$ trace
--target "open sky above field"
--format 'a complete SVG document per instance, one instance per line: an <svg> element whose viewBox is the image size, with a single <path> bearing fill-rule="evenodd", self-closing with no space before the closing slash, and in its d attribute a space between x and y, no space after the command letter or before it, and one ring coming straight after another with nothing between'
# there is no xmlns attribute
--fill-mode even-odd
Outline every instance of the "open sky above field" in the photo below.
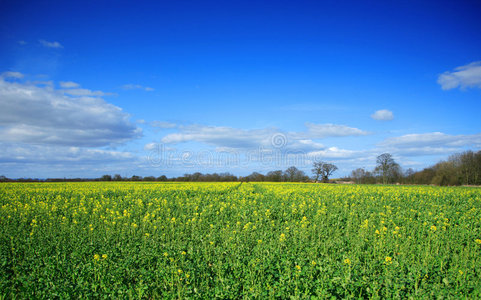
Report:
<svg viewBox="0 0 481 300"><path fill-rule="evenodd" d="M97 177L103 174L173 176L195 172L230 172L238 175L281 169L294 165L310 174L312 160L330 161L340 167L335 176L347 175L357 167L374 168L376 155L389 151L403 168L422 169L457 152L481 149L481 3L477 1L107 1L9 1L0 2L0 174L9 177Z"/></svg>

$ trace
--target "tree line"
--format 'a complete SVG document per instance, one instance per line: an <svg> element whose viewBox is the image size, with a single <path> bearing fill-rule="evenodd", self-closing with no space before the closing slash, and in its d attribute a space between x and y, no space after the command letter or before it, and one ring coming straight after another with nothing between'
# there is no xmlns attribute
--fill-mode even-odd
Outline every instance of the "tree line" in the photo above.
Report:
<svg viewBox="0 0 481 300"><path fill-rule="evenodd" d="M417 172L410 168L403 170L390 153L384 153L376 157L376 167L370 171L363 168L354 169L349 176L341 179L339 181L361 184L375 184L379 183L386 184L417 184L452 185L481 185L481 152L466 151L452 155L445 161L441 161L430 167ZM229 182L234 181L251 182L259 182L263 181L272 182L333 182L329 179L338 168L335 164L316 160L313 164L311 177L303 171L293 165L285 170L278 170L270 171L265 174L254 172L246 176L237 176L227 172L223 173L209 173L205 174L198 172L170 178L164 175L158 177L150 176L145 177L134 175L130 177L123 177L119 174L111 175L104 175L98 178L89 179L83 178L58 178L36 179L27 178L11 179L0 175L0 182L16 181L26 182L107 181L155 181L208 182Z"/></svg>
<svg viewBox="0 0 481 300"><path fill-rule="evenodd" d="M414 171L411 167L404 171L394 160L390 154L385 153L377 157L377 165L372 171L368 171L363 168L359 168L352 171L349 178L346 179L359 184L371 184L378 183L391 184L395 183L406 184L429 184L445 186L464 185L481 185L481 151L475 152L470 150L461 153L457 153L449 156L447 160L438 162L433 166L424 169L420 171Z"/></svg>

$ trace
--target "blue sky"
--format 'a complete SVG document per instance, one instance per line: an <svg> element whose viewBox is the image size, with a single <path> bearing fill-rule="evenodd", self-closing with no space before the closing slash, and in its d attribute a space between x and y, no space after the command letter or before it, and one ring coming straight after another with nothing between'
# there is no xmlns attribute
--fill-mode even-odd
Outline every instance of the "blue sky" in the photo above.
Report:
<svg viewBox="0 0 481 300"><path fill-rule="evenodd" d="M0 174L10 177L96 177L103 174L175 176L193 172L230 172L239 175L286 168L295 165L308 173L314 160L331 161L340 167L337 176L347 175L357 167L374 168L376 155L391 152L402 167L420 170L456 152L481 149L481 17L481 4L477 1L156 1L129 2L125 1L0 1L0 146Z"/></svg>

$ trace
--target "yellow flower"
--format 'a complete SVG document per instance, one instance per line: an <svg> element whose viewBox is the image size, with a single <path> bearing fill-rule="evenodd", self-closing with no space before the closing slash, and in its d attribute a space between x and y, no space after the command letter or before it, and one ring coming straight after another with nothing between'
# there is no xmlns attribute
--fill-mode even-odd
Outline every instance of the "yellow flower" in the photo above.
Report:
<svg viewBox="0 0 481 300"><path fill-rule="evenodd" d="M102 257L103 259L107 259L108 256L105 254L103 254Z"/></svg>
<svg viewBox="0 0 481 300"><path fill-rule="evenodd" d="M465 273L461 270L459 270L459 274L462 275Z"/></svg>
<svg viewBox="0 0 481 300"><path fill-rule="evenodd" d="M351 264L351 260L349 258L345 258L347 259L344 259L344 264L350 265Z"/></svg>
<svg viewBox="0 0 481 300"><path fill-rule="evenodd" d="M475 242L476 243L481 245L481 239L476 239Z"/></svg>
<svg viewBox="0 0 481 300"><path fill-rule="evenodd" d="M182 250L181 255L186 255L186 253L187 252L183 251Z"/></svg>
<svg viewBox="0 0 481 300"><path fill-rule="evenodd" d="M181 274L183 272L181 271L183 270L179 269L177 270L178 274Z"/></svg>
<svg viewBox="0 0 481 300"><path fill-rule="evenodd" d="M295 267L298 271L299 273L301 269L301 267L299 265L296 265Z"/></svg>
<svg viewBox="0 0 481 300"><path fill-rule="evenodd" d="M360 227L363 228L368 228L369 224L369 223L368 219L365 219L361 225Z"/></svg>
<svg viewBox="0 0 481 300"><path fill-rule="evenodd" d="M98 261L100 259L100 255L98 254L94 254L94 260Z"/></svg>
<svg viewBox="0 0 481 300"><path fill-rule="evenodd" d="M436 231L437 229L438 228L434 225L432 225L430 229L433 231Z"/></svg>
<svg viewBox="0 0 481 300"><path fill-rule="evenodd" d="M286 239L286 235L283 233L282 233L279 238L280 243L281 242L284 242Z"/></svg>
<svg viewBox="0 0 481 300"><path fill-rule="evenodd" d="M164 257L167 257L169 255L167 254L169 253L165 252L163 253Z"/></svg>
<svg viewBox="0 0 481 300"><path fill-rule="evenodd" d="M311 265L315 266L317 263L315 261L311 261Z"/></svg>
<svg viewBox="0 0 481 300"><path fill-rule="evenodd" d="M378 235L381 233L379 232L381 231L377 230L376 229L375 234L379 234Z"/></svg>
<svg viewBox="0 0 481 300"><path fill-rule="evenodd" d="M392 263L392 257L387 256L386 258L385 256L385 264L388 265Z"/></svg>

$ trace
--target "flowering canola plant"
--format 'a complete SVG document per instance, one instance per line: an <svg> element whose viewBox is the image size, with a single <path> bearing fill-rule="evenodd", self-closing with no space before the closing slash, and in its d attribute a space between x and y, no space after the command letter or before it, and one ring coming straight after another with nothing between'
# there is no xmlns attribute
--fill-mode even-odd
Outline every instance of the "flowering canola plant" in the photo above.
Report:
<svg viewBox="0 0 481 300"><path fill-rule="evenodd" d="M480 298L481 291L481 189L468 187L385 186L284 183L209 183L88 182L83 183L0 183L0 292L2 298L100 297L117 298L135 297L144 298L227 298L348 297L364 298L451 297Z"/></svg>

